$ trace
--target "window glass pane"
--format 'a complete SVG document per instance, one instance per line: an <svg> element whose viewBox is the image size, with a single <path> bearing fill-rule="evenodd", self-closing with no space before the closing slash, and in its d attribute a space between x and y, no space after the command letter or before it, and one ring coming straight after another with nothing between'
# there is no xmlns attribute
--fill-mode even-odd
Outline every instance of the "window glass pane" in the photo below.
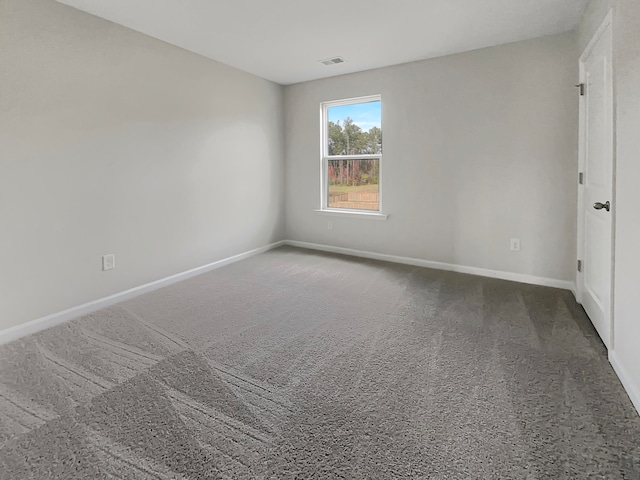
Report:
<svg viewBox="0 0 640 480"><path fill-rule="evenodd" d="M328 108L328 155L382 154L381 107L381 101L368 102L348 105L333 106Z"/></svg>
<svg viewBox="0 0 640 480"><path fill-rule="evenodd" d="M328 207L333 208L372 210L379 210L379 159L340 159L340 160L328 160Z"/></svg>

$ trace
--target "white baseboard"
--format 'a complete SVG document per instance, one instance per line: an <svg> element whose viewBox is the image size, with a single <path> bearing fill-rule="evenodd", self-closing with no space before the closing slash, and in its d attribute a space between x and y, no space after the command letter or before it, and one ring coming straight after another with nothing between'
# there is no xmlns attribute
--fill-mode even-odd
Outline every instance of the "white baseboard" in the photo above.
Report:
<svg viewBox="0 0 640 480"><path fill-rule="evenodd" d="M537 285L557 288L569 290L575 292L576 288L573 282L529 275L453 264L426 260L408 257L404 257L379 253L325 245L289 240L285 240L285 244L291 246L373 259L397 263L475 275Z"/></svg>
<svg viewBox="0 0 640 480"><path fill-rule="evenodd" d="M115 304L178 282L273 249L283 245L289 245L297 247L343 254L397 263L477 275L525 283L565 289L575 291L575 285L571 282L508 272L497 271L474 267L464 266L413 258L397 256L297 241L284 240L230 257L121 292L99 299L19 325L0 331L0 344L4 344L17 339L43 330Z"/></svg>
<svg viewBox="0 0 640 480"><path fill-rule="evenodd" d="M633 380L626 369L625 369L614 351L609 351L609 361L620 380L623 386L630 398L637 412L640 414L640 386L635 385Z"/></svg>
<svg viewBox="0 0 640 480"><path fill-rule="evenodd" d="M138 296L187 279L219 268L284 245L284 240L265 246L245 252L199 267L173 275L96 300L56 313L18 325L0 331L0 345L54 326Z"/></svg>

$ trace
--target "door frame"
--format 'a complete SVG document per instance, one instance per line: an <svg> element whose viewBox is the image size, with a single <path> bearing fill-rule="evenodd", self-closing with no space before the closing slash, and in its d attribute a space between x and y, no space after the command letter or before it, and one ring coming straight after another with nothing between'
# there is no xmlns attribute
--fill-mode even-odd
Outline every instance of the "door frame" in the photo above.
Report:
<svg viewBox="0 0 640 480"><path fill-rule="evenodd" d="M615 78L613 56L613 45L610 45L612 66L611 84L612 144L612 185L611 200L612 204L611 217L611 268L609 304L609 349L614 350L614 305L615 263L615 236L616 214L616 127L615 90ZM613 44L613 10L611 8L579 58L579 84L586 84L585 61L592 52L596 44L607 30L610 30L612 42ZM585 96L580 96L579 109L579 136L578 159L578 172L584 172L586 160L586 121L587 117L586 106L586 100ZM578 182L577 227L577 260L584 260L584 218L583 203L584 199L583 186ZM576 299L579 304L583 304L584 282L584 270L576 272Z"/></svg>

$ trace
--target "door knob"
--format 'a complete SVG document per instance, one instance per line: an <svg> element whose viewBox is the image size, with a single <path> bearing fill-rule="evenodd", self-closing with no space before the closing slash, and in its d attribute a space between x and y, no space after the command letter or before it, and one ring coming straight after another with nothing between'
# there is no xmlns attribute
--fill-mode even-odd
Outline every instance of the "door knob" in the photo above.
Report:
<svg viewBox="0 0 640 480"><path fill-rule="evenodd" d="M604 203L598 202L594 203L593 208L597 210L605 209L608 213L610 210L610 203L608 200L607 202L603 204Z"/></svg>

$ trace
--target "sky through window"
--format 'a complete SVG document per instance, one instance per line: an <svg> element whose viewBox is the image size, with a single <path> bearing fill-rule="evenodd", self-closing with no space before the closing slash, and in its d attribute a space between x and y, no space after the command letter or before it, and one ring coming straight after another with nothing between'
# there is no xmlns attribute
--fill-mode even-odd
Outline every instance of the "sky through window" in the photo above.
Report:
<svg viewBox="0 0 640 480"><path fill-rule="evenodd" d="M364 131L368 131L373 127L381 128L381 101L375 101L373 102L362 103L347 105L333 106L328 109L328 119L330 122L343 124L346 118L351 118L356 125Z"/></svg>

